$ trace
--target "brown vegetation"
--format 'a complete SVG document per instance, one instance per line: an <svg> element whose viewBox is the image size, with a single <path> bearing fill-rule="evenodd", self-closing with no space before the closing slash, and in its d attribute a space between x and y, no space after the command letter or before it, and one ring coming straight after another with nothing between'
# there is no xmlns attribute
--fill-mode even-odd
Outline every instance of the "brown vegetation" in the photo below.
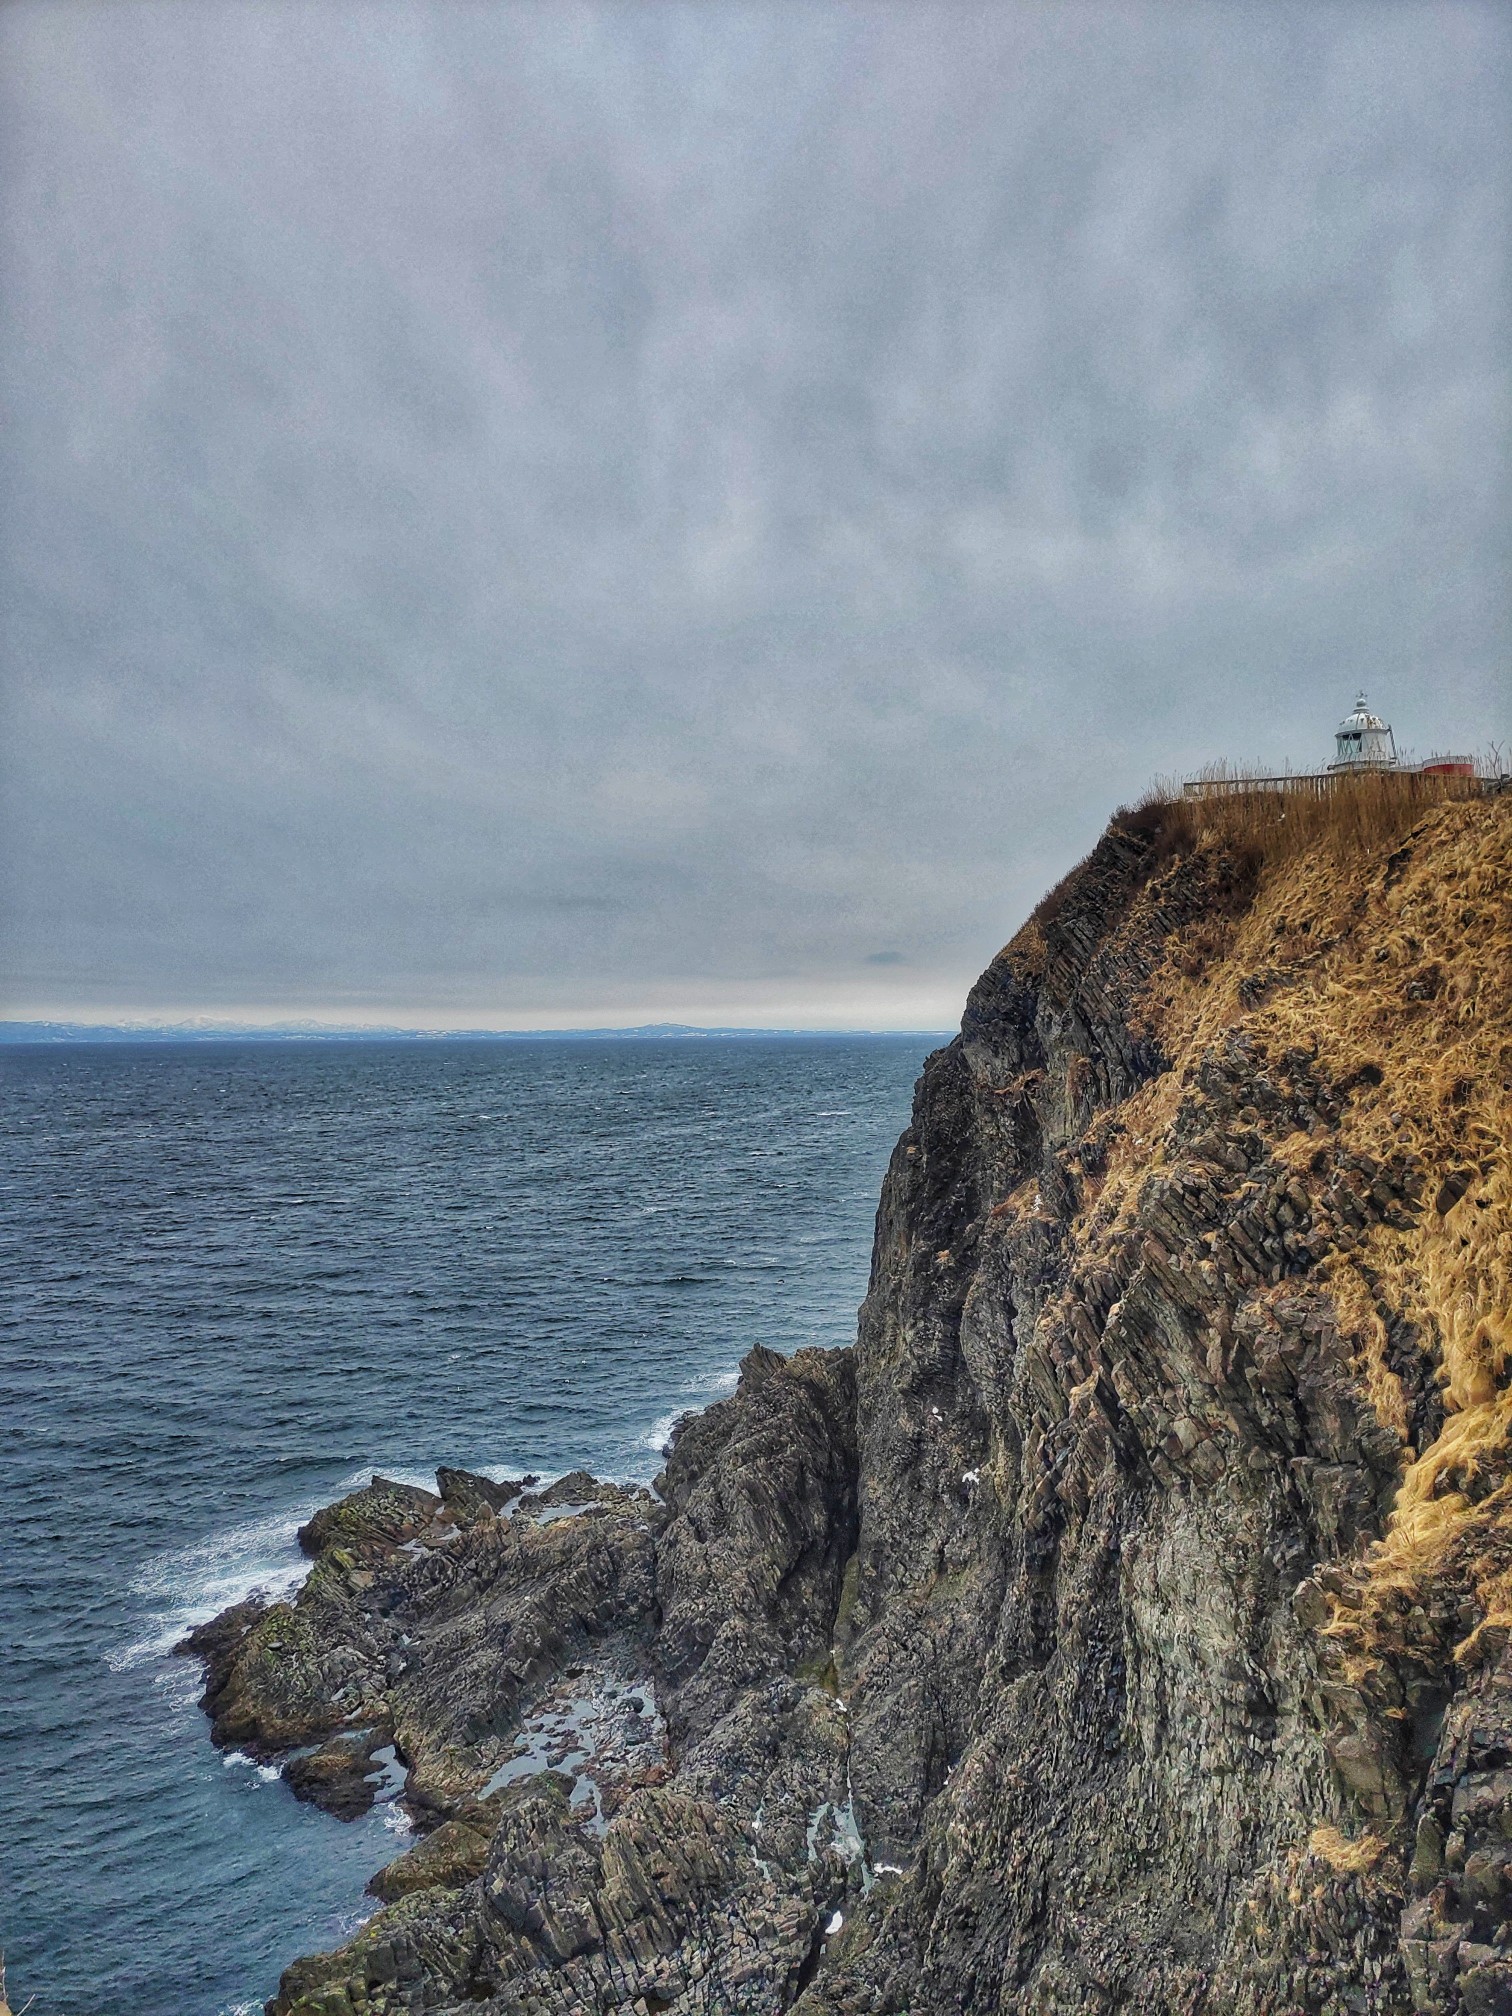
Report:
<svg viewBox="0 0 1512 2016"><path fill-rule="evenodd" d="M1100 1203L1131 1215L1143 1180L1164 1165L1180 1087L1201 1054L1241 1023L1262 1058L1302 1052L1346 1096L1339 1145L1416 1175L1422 1203L1406 1220L1380 1223L1330 1263L1329 1288L1376 1415L1402 1442L1403 1478L1385 1537L1359 1565L1361 1600L1337 1609L1328 1632L1354 1680L1392 1651L1400 1617L1425 1601L1472 1617L1459 1657L1495 1648L1512 1626L1512 836L1512 799L1481 796L1472 779L1385 774L1352 777L1318 797L1269 790L1188 801L1157 792L1116 818L1122 832L1152 840L1150 900L1159 900L1159 862L1201 850L1250 872L1252 895L1243 913L1202 917L1173 936L1141 1004L1145 1030L1174 1065L1131 1100ZM1425 1448L1412 1446L1401 1383L1387 1362L1388 1329L1406 1324L1429 1352L1442 1394L1443 1428ZM1302 1130L1278 1151L1305 1189L1316 1186L1314 1138Z"/></svg>
<svg viewBox="0 0 1512 2016"><path fill-rule="evenodd" d="M1206 768L1196 781L1212 795L1185 796L1181 787L1159 782L1136 807L1120 809L1114 826L1130 833L1154 834L1162 859L1205 841L1251 856L1265 866L1323 849L1339 855L1360 855L1388 846L1435 805L1480 798L1482 786L1476 777L1403 771L1379 771L1295 779L1283 785L1248 779L1220 764Z"/></svg>

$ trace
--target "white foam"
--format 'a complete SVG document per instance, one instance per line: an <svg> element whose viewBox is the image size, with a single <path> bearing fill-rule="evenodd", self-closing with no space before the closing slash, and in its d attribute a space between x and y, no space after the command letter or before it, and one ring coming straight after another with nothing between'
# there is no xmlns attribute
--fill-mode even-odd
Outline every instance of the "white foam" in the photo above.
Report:
<svg viewBox="0 0 1512 2016"><path fill-rule="evenodd" d="M677 1423L689 1409L679 1408L660 1416L640 1438L640 1445L658 1454L664 1453Z"/></svg>
<svg viewBox="0 0 1512 2016"><path fill-rule="evenodd" d="M305 1499L289 1509L235 1525L182 1548L169 1550L147 1563L129 1586L141 1633L104 1656L112 1671L123 1671L166 1658L189 1630L256 1594L273 1601L291 1596L305 1581L311 1565L298 1549L297 1530L321 1507L368 1485L376 1473L434 1490L434 1477L387 1471L370 1464L351 1472L327 1492Z"/></svg>
<svg viewBox="0 0 1512 2016"><path fill-rule="evenodd" d="M104 1655L111 1670L122 1671L165 1658L188 1630L258 1593L274 1600L292 1593L305 1580L310 1564L298 1552L296 1535L300 1525L317 1507L312 1503L288 1513L264 1517L214 1534L189 1546L164 1553L144 1566L130 1586L130 1594L139 1600L138 1621L146 1630Z"/></svg>
<svg viewBox="0 0 1512 2016"><path fill-rule="evenodd" d="M665 1455L674 1427L687 1416L699 1411L735 1389L738 1383L739 1366L727 1368L717 1373L698 1375L684 1382L678 1391L689 1397L683 1404L659 1416L639 1439L638 1445L660 1456Z"/></svg>
<svg viewBox="0 0 1512 2016"><path fill-rule="evenodd" d="M239 1750L232 1750L222 1754L221 1760L223 1768L250 1770L261 1782L270 1783L277 1782L282 1775L280 1766L260 1763L246 1753Z"/></svg>
<svg viewBox="0 0 1512 2016"><path fill-rule="evenodd" d="M329 1496L320 1500L318 1505L325 1505L367 1486L378 1476L389 1482L426 1491L435 1496L436 1484L435 1471L409 1467L397 1467L381 1464L364 1466L341 1482Z"/></svg>
<svg viewBox="0 0 1512 2016"><path fill-rule="evenodd" d="M133 1636L104 1654L108 1667L118 1672L169 1660L174 1648L190 1630L257 1594L272 1602L292 1597L306 1580L311 1564L298 1548L297 1532L318 1510L368 1485L377 1474L390 1481L435 1493L436 1471L379 1463L359 1466L317 1496L305 1498L285 1512L267 1515L226 1528L184 1547L168 1550L146 1563L130 1584ZM498 1483L535 1471L538 1492L566 1473L512 1460L475 1466L478 1474ZM675 1424L690 1408L685 1405L659 1418L640 1439L641 1446L661 1454ZM734 1370L689 1385L706 1398L734 1386L737 1374Z"/></svg>
<svg viewBox="0 0 1512 2016"><path fill-rule="evenodd" d="M564 1469L540 1469L529 1461L478 1465L474 1473L496 1483L517 1482L526 1475L534 1476L537 1482L529 1488L536 1491L544 1490L568 1472Z"/></svg>
<svg viewBox="0 0 1512 2016"><path fill-rule="evenodd" d="M435 1493L435 1471L368 1463L356 1468L319 1495L305 1498L288 1510L235 1525L182 1548L168 1550L147 1563L129 1586L137 1634L105 1655L107 1666L118 1672L165 1660L189 1630L256 1594L274 1602L292 1596L305 1581L311 1565L298 1549L297 1532L318 1510L370 1484L375 1476ZM518 1477L531 1467L511 1462L481 1466L478 1473L495 1482ZM542 1474L539 1490L552 1482L559 1473Z"/></svg>
<svg viewBox="0 0 1512 2016"><path fill-rule="evenodd" d="M377 1901L373 1900L333 1914L328 1921L330 1940L333 1946L344 1945L358 1933L379 1908Z"/></svg>

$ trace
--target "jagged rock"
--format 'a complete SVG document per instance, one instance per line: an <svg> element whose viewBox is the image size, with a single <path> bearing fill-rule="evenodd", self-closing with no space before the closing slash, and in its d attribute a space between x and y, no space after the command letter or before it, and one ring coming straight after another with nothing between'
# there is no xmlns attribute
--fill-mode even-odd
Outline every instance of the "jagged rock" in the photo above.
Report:
<svg viewBox="0 0 1512 2016"><path fill-rule="evenodd" d="M437 1469L437 1486L443 1509L455 1520L466 1522L479 1517L496 1514L523 1496L535 1478L526 1478L497 1482L464 1470L443 1466Z"/></svg>
<svg viewBox="0 0 1512 2016"><path fill-rule="evenodd" d="M313 1559L339 1547L361 1564L386 1557L397 1547L409 1541L436 1515L442 1503L436 1496L417 1487L397 1483L375 1474L369 1485L318 1511L297 1533L301 1549Z"/></svg>
<svg viewBox="0 0 1512 2016"><path fill-rule="evenodd" d="M1512 1417L1507 1402L1512 800L1430 809L1391 855L1259 848L1190 830L1161 808L1118 822L972 990L959 1037L928 1062L881 1196L871 1281L853 1351L747 1354L735 1394L679 1427L655 1498L579 1474L507 1499L443 1471L439 1498L377 1481L307 1527L315 1567L293 1603L248 1607L195 1634L216 1736L272 1754L357 1733L392 1731L423 1840L374 1886L391 1901L342 1952L288 1970L278 2015L475 2009L485 2016L800 2011L803 2016L1084 2016L1125 2007L1252 2016L1484 2016L1512 2010ZM1384 977L1410 936L1410 985Z"/></svg>
<svg viewBox="0 0 1512 2016"><path fill-rule="evenodd" d="M658 1487L671 1516L657 1544L658 1667L672 1703L673 1734L686 1743L708 1732L738 1693L785 1671L828 1667L832 1628L847 1562L856 1547L854 1376L849 1354L804 1350L788 1361L758 1346L743 1361L738 1394L689 1419L676 1439Z"/></svg>
<svg viewBox="0 0 1512 2016"><path fill-rule="evenodd" d="M468 1809L465 1817L452 1818L418 1840L414 1847L376 1873L367 1886L369 1893L385 1903L394 1903L416 1891L434 1888L461 1889L480 1875L485 1867L497 1814L487 1806Z"/></svg>

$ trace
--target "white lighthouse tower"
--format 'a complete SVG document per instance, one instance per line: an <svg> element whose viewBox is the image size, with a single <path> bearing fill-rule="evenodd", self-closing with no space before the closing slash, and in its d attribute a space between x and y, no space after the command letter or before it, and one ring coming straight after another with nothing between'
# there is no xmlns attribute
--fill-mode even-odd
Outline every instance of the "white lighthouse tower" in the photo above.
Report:
<svg viewBox="0 0 1512 2016"><path fill-rule="evenodd" d="M1368 710L1366 695L1363 690L1358 693L1353 712L1346 717L1336 731L1336 759L1329 767L1331 773L1398 768L1398 758L1391 726Z"/></svg>

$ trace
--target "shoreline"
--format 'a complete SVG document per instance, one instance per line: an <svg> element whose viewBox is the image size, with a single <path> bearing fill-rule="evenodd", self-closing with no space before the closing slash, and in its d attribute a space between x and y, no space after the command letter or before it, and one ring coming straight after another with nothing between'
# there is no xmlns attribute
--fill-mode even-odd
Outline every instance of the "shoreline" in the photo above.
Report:
<svg viewBox="0 0 1512 2016"><path fill-rule="evenodd" d="M431 1493L378 1483L311 1522L315 1565L296 1602L210 1626L207 1701L219 1738L261 1755L295 1751L311 1798L368 1802L386 1750L403 1764L417 1844L381 1875L383 1906L347 1945L287 1969L269 2016L400 2016L468 2003L490 2016L882 2016L986 2016L1013 2003L1064 2016L1121 2006L1369 2016L1495 2011L1512 1991L1512 1653L1507 1616L1509 1451L1501 1321L1512 1285L1506 1128L1508 805L1441 808L1387 837L1234 835L1158 803L1122 816L981 977L955 1040L928 1060L884 1183L856 1344L832 1351L748 1352L735 1392L682 1422L653 1495L571 1473L507 1519L453 1472Z"/></svg>
<svg viewBox="0 0 1512 2016"><path fill-rule="evenodd" d="M797 1608L791 1651L817 1658L851 1538L853 1456L842 1447L853 1402L853 1348L802 1351L789 1360L758 1347L746 1355L735 1392L684 1414L656 1482L626 1484L569 1471L548 1485L441 1468L434 1493L381 1476L314 1515L299 1535L312 1564L303 1586L279 1604L241 1603L188 1633L179 1650L200 1660L213 1742L280 1771L293 1794L346 1821L386 1800L410 1819L414 1843L368 1881L380 1908L354 1942L380 1945L390 1913L456 1895L479 1880L500 1833L517 1824L531 1866L562 1834L601 1843L646 1819L643 1852L663 1854L687 1778L689 1738L714 1712L700 1701L712 1674L677 1682L673 1638L717 1639L726 1605L717 1577L677 1570L678 1557L702 1556L709 1517L728 1489L733 1458L746 1510L761 1507L773 1553L763 1581L812 1580L811 1539L824 1535L822 1581ZM749 1860L750 1908L770 1920L795 1879L828 1924L852 1887L877 1881L856 1823L843 1704L824 1676L799 1688L790 1709L818 1725L805 1739L824 1797L768 1786L750 1817L761 1849ZM292 2009L308 1994L323 1962L293 1967L270 2009ZM797 1531L772 1512L773 1464L796 1489ZM761 1738L757 1727L722 1735L754 1768ZM643 1802L660 1790L674 1796L674 1814L653 1825Z"/></svg>

